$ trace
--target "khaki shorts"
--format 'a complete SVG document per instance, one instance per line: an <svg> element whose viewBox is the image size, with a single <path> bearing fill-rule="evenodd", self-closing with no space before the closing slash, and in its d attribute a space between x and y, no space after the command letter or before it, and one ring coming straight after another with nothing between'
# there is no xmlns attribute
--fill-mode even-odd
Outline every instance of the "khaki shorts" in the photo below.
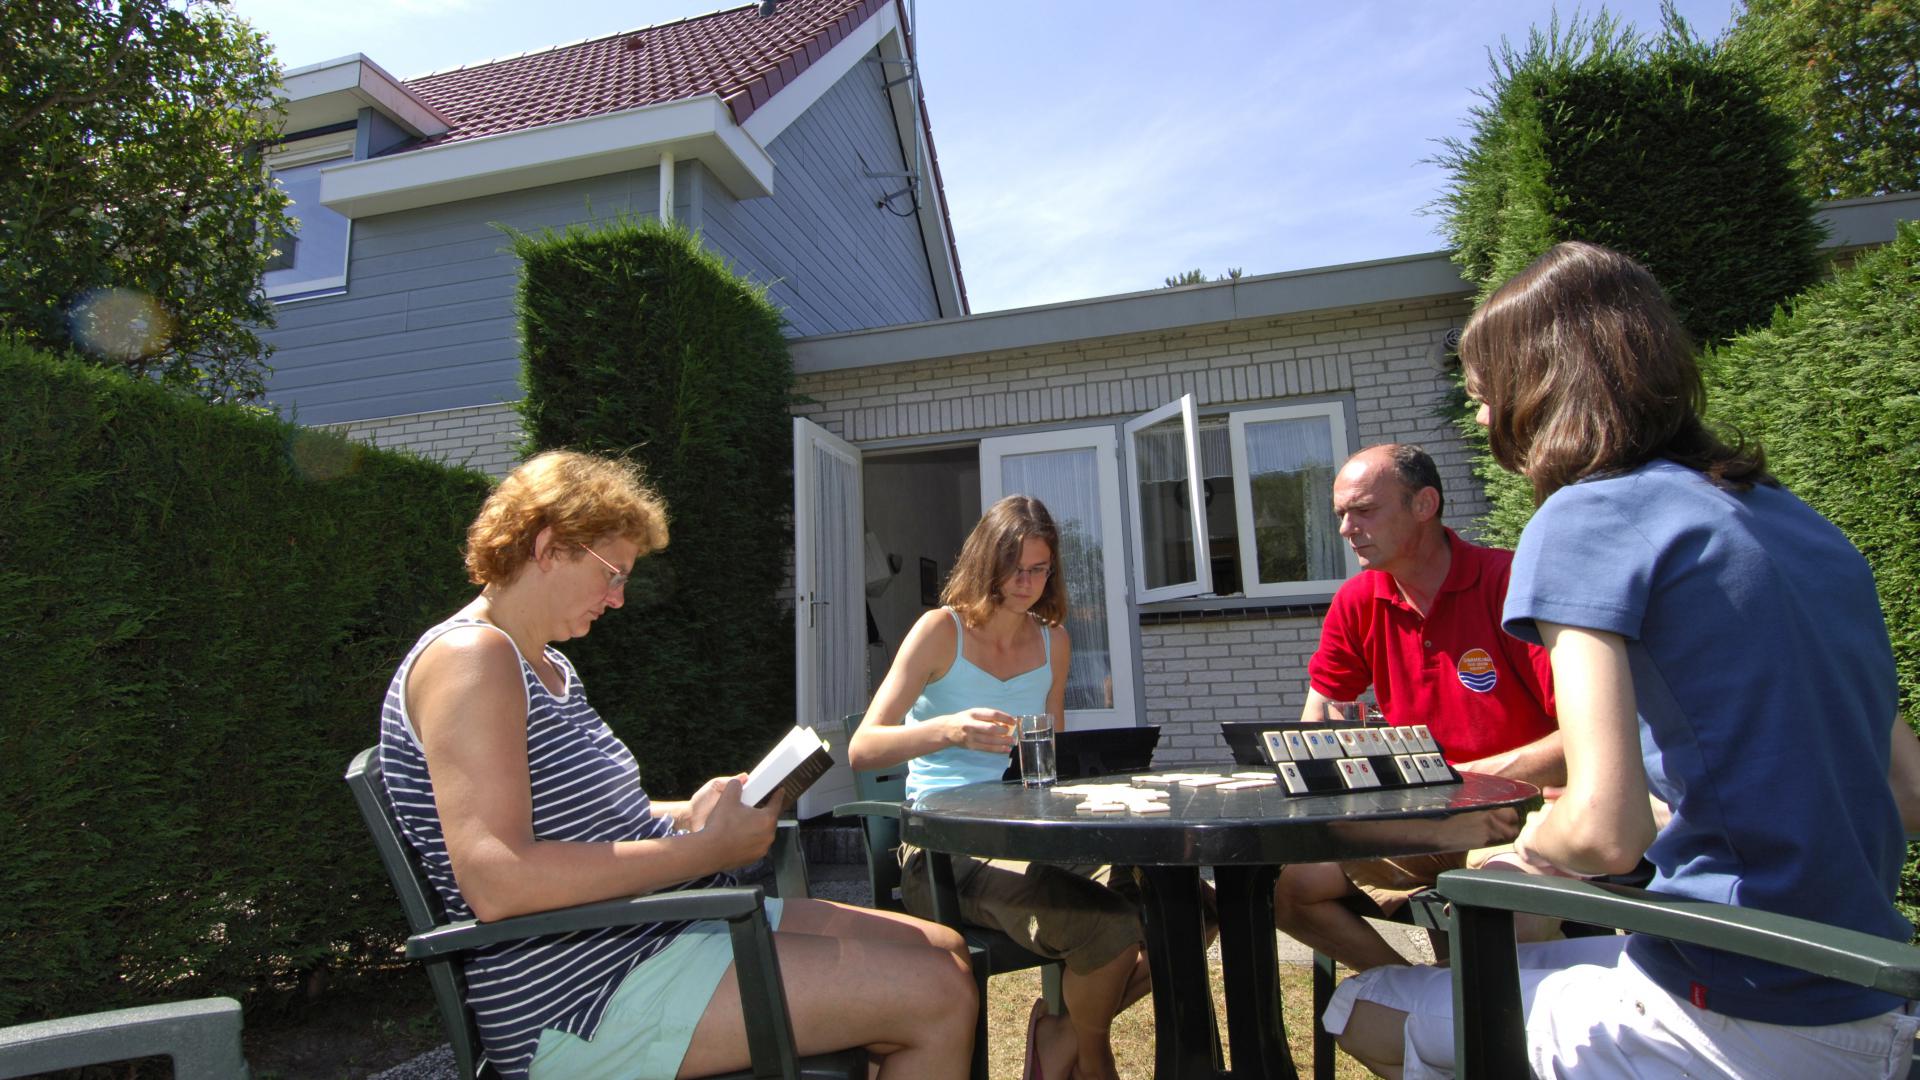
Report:
<svg viewBox="0 0 1920 1080"><path fill-rule="evenodd" d="M1379 910L1379 917L1390 918L1404 905L1412 894L1434 885L1440 873L1448 870L1466 868L1479 869L1497 856L1514 852L1513 845L1507 844L1468 851L1406 856L1397 858L1340 862L1340 866L1347 877Z"/></svg>
<svg viewBox="0 0 1920 1080"><path fill-rule="evenodd" d="M1070 971L1084 975L1107 965L1129 948L1145 942L1138 905L1107 885L1111 867L1068 867L1003 860L982 860L956 855L951 857L963 923L1000 930L1030 951L1049 958L1063 960ZM902 844L902 901L908 912L922 918L933 919L931 883L923 851Z"/></svg>

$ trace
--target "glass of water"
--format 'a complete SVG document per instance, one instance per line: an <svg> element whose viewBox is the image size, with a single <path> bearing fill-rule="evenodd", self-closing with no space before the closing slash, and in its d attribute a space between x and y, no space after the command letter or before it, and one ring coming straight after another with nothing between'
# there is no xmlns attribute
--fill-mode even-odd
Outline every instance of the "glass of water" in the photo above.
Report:
<svg viewBox="0 0 1920 1080"><path fill-rule="evenodd" d="M1057 777L1053 718L1049 713L1022 715L1016 718L1018 724L1020 772L1023 785L1030 787L1053 785Z"/></svg>

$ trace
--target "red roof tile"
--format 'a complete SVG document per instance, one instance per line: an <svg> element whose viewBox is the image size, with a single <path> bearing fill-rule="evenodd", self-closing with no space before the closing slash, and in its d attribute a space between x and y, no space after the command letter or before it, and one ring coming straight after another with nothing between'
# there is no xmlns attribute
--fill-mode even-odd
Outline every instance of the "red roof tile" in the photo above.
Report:
<svg viewBox="0 0 1920 1080"><path fill-rule="evenodd" d="M885 5L888 0L779 0L773 17L760 17L757 4L408 80L405 85L450 121L452 130L409 149L513 131L708 94L718 94L738 124L845 35Z"/></svg>

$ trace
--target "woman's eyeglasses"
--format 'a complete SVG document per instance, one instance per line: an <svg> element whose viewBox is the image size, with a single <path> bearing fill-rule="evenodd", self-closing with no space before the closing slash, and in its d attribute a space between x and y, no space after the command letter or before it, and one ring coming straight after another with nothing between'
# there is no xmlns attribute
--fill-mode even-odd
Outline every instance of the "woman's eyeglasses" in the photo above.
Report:
<svg viewBox="0 0 1920 1080"><path fill-rule="evenodd" d="M627 572L622 572L610 562L599 555L590 548L582 545L581 549L598 561L612 573L607 585L608 591L615 591L623 589L632 576Z"/></svg>
<svg viewBox="0 0 1920 1080"><path fill-rule="evenodd" d="M1050 562L1027 567L1017 567L1010 572L1007 580L1026 580L1037 579L1043 581L1051 576L1052 568Z"/></svg>

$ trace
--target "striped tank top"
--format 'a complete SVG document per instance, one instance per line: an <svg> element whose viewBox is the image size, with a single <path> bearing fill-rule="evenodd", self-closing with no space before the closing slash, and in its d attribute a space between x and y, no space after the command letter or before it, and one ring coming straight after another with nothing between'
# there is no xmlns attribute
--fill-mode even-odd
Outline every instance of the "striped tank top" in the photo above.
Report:
<svg viewBox="0 0 1920 1080"><path fill-rule="evenodd" d="M687 924L675 922L543 936L470 953L464 964L468 1004L475 1014L485 1057L507 1080L525 1077L543 1027L591 1039L611 996L631 969L666 946ZM527 695L527 740L534 836L539 840L591 842L656 838L673 832L670 818L653 816L634 757L586 701L582 685L566 657L550 647L544 653L565 679L562 693L549 692L523 655L520 662ZM458 616L427 631L414 645L390 683L382 710L380 752L383 778L402 832L420 858L450 921L474 917L454 879L422 749L405 710L404 687L411 665L428 644L455 626L477 625L505 633L480 620ZM733 884L725 874L683 883L678 889Z"/></svg>
<svg viewBox="0 0 1920 1080"><path fill-rule="evenodd" d="M955 624L957 643L954 661L942 677L927 684L903 719L907 726L971 708L992 708L1015 716L1044 712L1052 681L1050 628L1041 622L1043 658L1039 666L1002 680L970 662L964 655L964 627L957 612L947 609ZM1000 779L1011 762L1007 752L990 753L957 747L950 747L910 760L905 794L910 801L929 793L969 783Z"/></svg>

